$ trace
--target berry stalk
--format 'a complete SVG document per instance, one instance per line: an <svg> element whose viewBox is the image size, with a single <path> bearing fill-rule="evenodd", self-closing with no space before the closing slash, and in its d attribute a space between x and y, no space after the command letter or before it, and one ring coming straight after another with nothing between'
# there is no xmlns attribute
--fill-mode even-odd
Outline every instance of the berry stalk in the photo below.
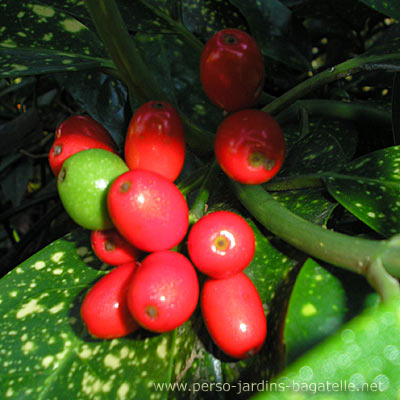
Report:
<svg viewBox="0 0 400 400"><path fill-rule="evenodd" d="M384 301L400 294L399 284L396 278L400 277L400 240L372 240L354 237L328 230L303 219L288 210L277 201L272 198L260 185L244 185L232 181L234 189L239 199L252 215L265 227L275 235L302 251L323 261L365 276Z"/></svg>

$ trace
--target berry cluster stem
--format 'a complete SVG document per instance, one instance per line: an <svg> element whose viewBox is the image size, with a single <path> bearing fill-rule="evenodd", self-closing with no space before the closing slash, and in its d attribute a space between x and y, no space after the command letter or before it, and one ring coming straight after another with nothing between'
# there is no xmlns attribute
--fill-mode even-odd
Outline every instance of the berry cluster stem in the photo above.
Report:
<svg viewBox="0 0 400 400"><path fill-rule="evenodd" d="M328 230L303 219L287 209L274 199L259 185L244 185L236 182L232 182L235 191L240 201L257 220L272 233L298 249L312 256L336 266L340 267L365 276L373 287L377 290L383 300L387 300L400 294L399 284L396 278L400 277L400 239L396 237L391 240L372 240L354 237Z"/></svg>
<svg viewBox="0 0 400 400"><path fill-rule="evenodd" d="M345 77L359 72L364 69L370 70L379 69L381 63L400 59L400 54L396 53L389 54L383 54L359 56L348 60L321 72L302 82L271 102L263 108L263 111L273 114L277 114L299 99L318 88Z"/></svg>

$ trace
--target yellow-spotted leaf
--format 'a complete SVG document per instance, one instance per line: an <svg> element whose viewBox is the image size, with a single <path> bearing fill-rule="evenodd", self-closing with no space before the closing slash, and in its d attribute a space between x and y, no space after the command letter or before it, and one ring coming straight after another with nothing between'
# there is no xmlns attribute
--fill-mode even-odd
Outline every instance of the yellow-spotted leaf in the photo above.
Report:
<svg viewBox="0 0 400 400"><path fill-rule="evenodd" d="M398 297L389 303L368 309L345 325L334 335L294 362L275 379L266 383L267 391L251 398L255 400L273 400L278 399L305 400L311 398L321 400L333 399L366 400L385 400L398 398L398 391L400 383L399 367L400 363L400 302Z"/></svg>
<svg viewBox="0 0 400 400"><path fill-rule="evenodd" d="M327 188L332 196L349 211L381 235L388 237L400 232L400 146L395 146L379 150L356 159L340 172L326 175Z"/></svg>
<svg viewBox="0 0 400 400"><path fill-rule="evenodd" d="M0 398L49 399L55 400L80 399L163 399L168 397L167 385L184 385L188 388L199 389L196 385L228 382L233 385L241 380L249 381L269 378L280 370L284 361L282 334L287 300L300 264L298 257L283 244L276 247L252 224L256 238L256 254L251 264L245 271L258 288L268 319L268 339L260 354L243 361L234 360L223 354L213 343L205 327L199 307L190 320L174 331L163 334L153 334L142 329L124 338L109 340L96 339L89 335L80 316L80 309L84 296L94 283L111 269L95 257L90 248L90 232L81 230L75 231L56 241L27 260L0 279ZM174 398L186 399L188 391L174 392Z"/></svg>
<svg viewBox="0 0 400 400"><path fill-rule="evenodd" d="M336 332L343 324L361 312L364 308L375 304L379 301L379 297L368 284L364 278L351 272L327 266L322 266L312 259L308 259L302 268L298 276L291 295L286 322L284 338L287 354L286 353L288 365L299 356L320 342Z"/></svg>
<svg viewBox="0 0 400 400"><path fill-rule="evenodd" d="M112 66L109 60L104 58L106 54L102 44L94 33L78 20L52 6L44 5L40 2L4 0L0 5L0 69L0 77L28 75L58 71L71 71L92 68L101 66L108 67Z"/></svg>

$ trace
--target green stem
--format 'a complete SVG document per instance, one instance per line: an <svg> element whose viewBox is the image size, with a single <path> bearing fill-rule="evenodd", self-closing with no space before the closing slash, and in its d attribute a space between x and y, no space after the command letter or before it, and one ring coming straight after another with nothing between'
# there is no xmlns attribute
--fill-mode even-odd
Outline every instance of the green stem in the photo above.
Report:
<svg viewBox="0 0 400 400"><path fill-rule="evenodd" d="M166 96L161 90L153 78L149 70L146 66L127 30L124 22L115 1L113 0L85 0L86 5L92 18L98 32L106 48L126 85L131 93L133 93L138 101L142 103L152 98L163 100L167 100Z"/></svg>
<svg viewBox="0 0 400 400"><path fill-rule="evenodd" d="M189 219L190 223L192 224L196 222L205 214L208 200L212 189L214 185L214 180L216 171L218 167L218 163L214 160L207 173L200 187L197 195L192 207L191 207Z"/></svg>
<svg viewBox="0 0 400 400"><path fill-rule="evenodd" d="M356 73L364 69L376 69L380 68L380 63L387 61L391 61L400 58L400 54L382 54L376 55L355 57L326 70L302 82L288 91L284 94L273 101L263 108L263 111L273 114L277 114L286 108L297 100L318 88L349 75Z"/></svg>
<svg viewBox="0 0 400 400"><path fill-rule="evenodd" d="M274 199L260 185L244 185L236 182L232 182L235 191L240 201L257 220L272 233L298 249L314 257L331 264L371 278L375 281L379 278L384 282L388 282L376 266L371 276L371 265L380 257L387 272L396 277L400 277L400 240L395 241L373 240L353 237L340 233L328 230L303 219L287 209Z"/></svg>
<svg viewBox="0 0 400 400"><path fill-rule="evenodd" d="M354 121L355 120L372 122L378 125L390 127L391 125L391 113L387 111L371 106L365 104L345 102L342 101L319 99L313 100L299 100L279 114L278 114L276 118L280 124L284 124L293 120L297 119L302 110L306 110L310 116L318 115L333 119L337 119Z"/></svg>
<svg viewBox="0 0 400 400"><path fill-rule="evenodd" d="M283 177L276 177L272 180L264 184L263 187L270 192L277 191L293 190L313 188L318 187L325 187L324 183L320 175L314 175L306 175Z"/></svg>
<svg viewBox="0 0 400 400"><path fill-rule="evenodd" d="M205 175L208 170L209 170L210 166L211 165L207 164L199 168L190 175L179 182L177 185L178 188L184 196L186 196L195 189L199 187L203 181Z"/></svg>
<svg viewBox="0 0 400 400"><path fill-rule="evenodd" d="M381 258L379 257L373 262L371 262L369 266L366 270L365 276L373 288L379 293L381 297L384 302L389 301L400 294L400 288L398 280L392 277L385 269Z"/></svg>

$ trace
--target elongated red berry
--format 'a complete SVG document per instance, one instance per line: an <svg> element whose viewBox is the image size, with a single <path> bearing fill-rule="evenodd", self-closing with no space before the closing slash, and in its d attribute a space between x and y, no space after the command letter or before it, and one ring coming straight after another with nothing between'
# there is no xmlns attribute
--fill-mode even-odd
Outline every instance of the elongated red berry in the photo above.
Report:
<svg viewBox="0 0 400 400"><path fill-rule="evenodd" d="M209 279L204 283L201 294L201 307L204 320L211 337L217 346L225 353L233 358L242 359L248 358L260 351L266 338L267 330L266 320L261 299L256 288L250 279L242 272L226 279Z"/></svg>
<svg viewBox="0 0 400 400"><path fill-rule="evenodd" d="M180 117L177 111L168 103L164 101L149 101L141 106L134 114L129 125L125 145L125 160L130 169L139 169L153 171L173 181L177 178L181 171L184 163L185 155L185 141L184 128Z"/></svg>
<svg viewBox="0 0 400 400"><path fill-rule="evenodd" d="M139 249L149 252L171 249L183 239L188 229L188 207L184 197L176 186L169 179L151 171L133 170L120 175L113 183L108 193L108 206L109 214L116 228L129 242Z"/></svg>
<svg viewBox="0 0 400 400"><path fill-rule="evenodd" d="M126 296L128 285L133 276L136 267L136 263L128 263L117 267L101 278L90 290L85 297L80 310L82 319L91 335L100 338L109 339L122 337L136 330L139 326L132 317L127 306Z"/></svg>
<svg viewBox="0 0 400 400"><path fill-rule="evenodd" d="M210 277L218 279L231 276L241 271L248 266L252 259L255 251L255 237L252 229L243 217L230 211L216 211L201 218L194 224L189 234L187 244L189 255L192 261L199 270Z"/></svg>
<svg viewBox="0 0 400 400"><path fill-rule="evenodd" d="M260 50L257 44L253 38L245 32L237 29L223 29L215 34L206 44L201 55L200 68L200 78L204 91L211 101L221 108L228 111L236 111L254 106L258 100L262 92L264 81L264 61Z"/></svg>
<svg viewBox="0 0 400 400"><path fill-rule="evenodd" d="M128 307L134 318L142 327L155 332L166 332L174 329L188 320L195 309L198 301L199 287L197 276L194 268L188 259L180 253L169 251L163 251L150 254L144 259L141 265L137 270L128 288L127 297Z"/></svg>
<svg viewBox="0 0 400 400"><path fill-rule="evenodd" d="M215 137L214 148L216 158L220 166L227 175L233 179L245 184L261 184L273 178L279 171L283 163L285 155L285 141L282 130L274 118L265 112L258 110L249 109L236 112L228 116L219 126Z"/></svg>
<svg viewBox="0 0 400 400"><path fill-rule="evenodd" d="M91 233L91 245L94 252L99 259L105 263L111 265L119 265L137 261L140 252L125 239L121 235L114 227L113 229L101 230L93 230Z"/></svg>

